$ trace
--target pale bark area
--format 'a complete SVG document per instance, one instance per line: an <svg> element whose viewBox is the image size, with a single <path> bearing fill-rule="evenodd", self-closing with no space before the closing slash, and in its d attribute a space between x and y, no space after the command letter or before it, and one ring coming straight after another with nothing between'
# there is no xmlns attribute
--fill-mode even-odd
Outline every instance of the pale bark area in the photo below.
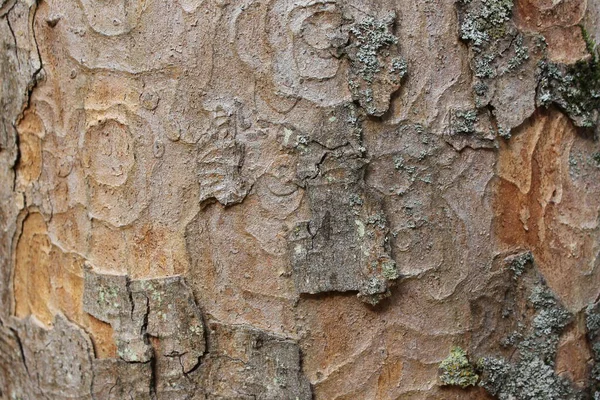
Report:
<svg viewBox="0 0 600 400"><path fill-rule="evenodd" d="M111 1L69 0L0 0L1 82L0 179L0 399L571 399L600 397L600 268L600 149L597 137L600 73L594 42L600 40L599 0L401 0L242 0Z"/></svg>

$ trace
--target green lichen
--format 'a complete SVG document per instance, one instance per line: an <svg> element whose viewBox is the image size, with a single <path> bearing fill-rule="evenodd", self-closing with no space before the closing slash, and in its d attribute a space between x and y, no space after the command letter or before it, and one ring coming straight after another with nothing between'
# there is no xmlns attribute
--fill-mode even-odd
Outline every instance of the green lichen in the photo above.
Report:
<svg viewBox="0 0 600 400"><path fill-rule="evenodd" d="M468 372L479 376L478 385L495 398L502 400L581 400L590 398L589 393L575 388L570 380L558 375L555 370L555 359L561 333L572 320L572 316L549 289L535 268L532 252L524 252L506 259L504 263L515 279L524 284L515 282L511 284L516 291L511 299L520 298L520 289L526 289L526 309L534 311L530 320L527 316L530 312L509 313L503 316L517 318L514 331L501 341L501 345L508 348L510 355L509 359L497 356L486 356L478 359L475 365L469 363L464 352L453 352L446 363L452 365L453 360L459 367L467 368ZM588 331L596 332L600 340L600 313L597 306L589 306L587 315ZM600 345L597 354L600 355Z"/></svg>
<svg viewBox="0 0 600 400"><path fill-rule="evenodd" d="M138 358L136 354L128 347L123 348L125 349L119 350L117 351L117 355L122 359L129 360L127 361L137 362Z"/></svg>
<svg viewBox="0 0 600 400"><path fill-rule="evenodd" d="M483 6L480 16L488 23L488 26L495 27L501 26L512 17L513 0L482 0Z"/></svg>
<svg viewBox="0 0 600 400"><path fill-rule="evenodd" d="M480 383L480 386L484 387L491 395L497 395L505 385L505 382L512 372L512 366L505 360L493 357L483 357L477 361L477 369L484 372L485 376Z"/></svg>
<svg viewBox="0 0 600 400"><path fill-rule="evenodd" d="M580 27L583 39L586 45L586 49L588 53L595 57L596 49L596 44L595 42L589 33L582 24Z"/></svg>
<svg viewBox="0 0 600 400"><path fill-rule="evenodd" d="M297 139L297 143L296 146L307 146L310 142L310 137L306 135L298 135Z"/></svg>
<svg viewBox="0 0 600 400"><path fill-rule="evenodd" d="M100 306L105 307L111 307L118 308L121 306L117 300L119 293L117 288L113 287L107 287L109 288L101 287L98 293L98 298L97 302Z"/></svg>
<svg viewBox="0 0 600 400"><path fill-rule="evenodd" d="M399 278L400 276L400 272L399 272L396 264L395 261L390 259L390 260L383 261L381 265L382 271L382 273L381 271L383 277L389 280L395 280Z"/></svg>
<svg viewBox="0 0 600 400"><path fill-rule="evenodd" d="M479 379L474 367L468 360L466 352L461 347L453 347L450 352L450 355L440 363L439 368L441 385L459 386L463 388L476 385Z"/></svg>
<svg viewBox="0 0 600 400"><path fill-rule="evenodd" d="M541 78L538 93L538 102L542 105L556 104L560 108L571 118L576 126L589 128L597 126L598 112L600 105L600 60L596 44L589 36L583 27L582 32L589 55L588 59L579 61L572 65L564 65L545 60L539 64Z"/></svg>
<svg viewBox="0 0 600 400"><path fill-rule="evenodd" d="M363 105L368 114L372 114L376 112L376 107L374 103L373 90L371 87L368 87L361 91L359 97L363 99Z"/></svg>

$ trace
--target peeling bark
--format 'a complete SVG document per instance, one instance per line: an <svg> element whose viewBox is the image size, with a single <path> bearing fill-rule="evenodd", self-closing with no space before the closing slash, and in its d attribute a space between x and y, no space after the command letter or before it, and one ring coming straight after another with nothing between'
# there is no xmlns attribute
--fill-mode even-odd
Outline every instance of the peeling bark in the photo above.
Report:
<svg viewBox="0 0 600 400"><path fill-rule="evenodd" d="M7 0L0 1L0 108L0 399L591 399L600 396L599 341L600 146L597 139L600 102L600 2L523 0L395 1L213 0L143 1Z"/></svg>

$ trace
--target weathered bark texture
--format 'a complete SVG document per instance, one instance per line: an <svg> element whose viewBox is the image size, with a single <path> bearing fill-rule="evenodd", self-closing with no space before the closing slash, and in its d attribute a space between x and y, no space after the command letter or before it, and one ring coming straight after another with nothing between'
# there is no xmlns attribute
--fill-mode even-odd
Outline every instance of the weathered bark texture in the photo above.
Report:
<svg viewBox="0 0 600 400"><path fill-rule="evenodd" d="M0 0L1 83L0 166L0 399L325 399L600 399L600 144L597 140L600 102L600 0Z"/></svg>

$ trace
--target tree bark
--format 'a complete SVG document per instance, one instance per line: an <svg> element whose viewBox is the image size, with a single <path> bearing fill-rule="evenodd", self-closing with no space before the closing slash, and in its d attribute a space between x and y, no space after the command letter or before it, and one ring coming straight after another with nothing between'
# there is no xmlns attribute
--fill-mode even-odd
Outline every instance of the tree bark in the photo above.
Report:
<svg viewBox="0 0 600 400"><path fill-rule="evenodd" d="M65 0L0 0L1 81L0 174L0 399L600 399L600 146L597 140L600 103L599 2L595 0L402 0L240 0L114 1Z"/></svg>

